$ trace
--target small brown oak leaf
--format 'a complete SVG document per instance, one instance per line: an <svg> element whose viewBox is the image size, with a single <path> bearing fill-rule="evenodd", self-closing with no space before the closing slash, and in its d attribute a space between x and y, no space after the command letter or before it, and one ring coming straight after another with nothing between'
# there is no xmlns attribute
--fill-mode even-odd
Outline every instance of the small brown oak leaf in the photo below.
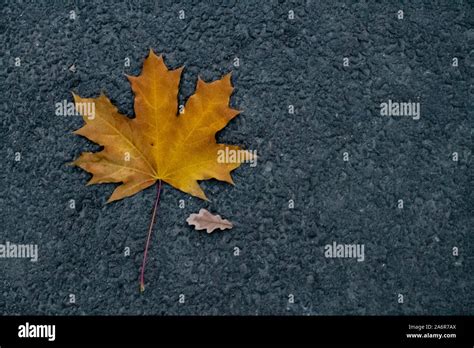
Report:
<svg viewBox="0 0 474 348"><path fill-rule="evenodd" d="M198 214L192 214L188 217L186 221L187 221L189 225L194 225L196 230L201 230L206 229L208 233L212 233L215 229L219 228L221 230L227 229L231 229L233 226L231 222L227 220L220 217L220 215L214 215L205 209L201 208Z"/></svg>

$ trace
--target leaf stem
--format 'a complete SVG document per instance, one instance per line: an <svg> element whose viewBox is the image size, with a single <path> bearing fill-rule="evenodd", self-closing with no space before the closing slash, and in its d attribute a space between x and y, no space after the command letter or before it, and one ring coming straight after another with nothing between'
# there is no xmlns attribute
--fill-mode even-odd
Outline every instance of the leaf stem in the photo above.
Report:
<svg viewBox="0 0 474 348"><path fill-rule="evenodd" d="M144 274L147 256L149 246L151 238L154 223L156 214L160 200L160 196L162 181L159 179L157 183L157 192L153 210L152 215L152 217L149 228L148 233L147 239L144 252L143 260L141 268L140 283L140 292L143 292L145 289Z"/></svg>

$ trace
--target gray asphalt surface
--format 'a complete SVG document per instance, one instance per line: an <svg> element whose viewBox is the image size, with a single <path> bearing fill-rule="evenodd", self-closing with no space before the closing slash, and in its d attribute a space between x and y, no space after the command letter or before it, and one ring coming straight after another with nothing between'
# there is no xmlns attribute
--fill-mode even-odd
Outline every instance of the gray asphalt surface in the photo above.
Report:
<svg viewBox="0 0 474 348"><path fill-rule="evenodd" d="M474 314L472 250L472 171L470 178L472 96L473 40L472 4L467 1L423 1L397 2L301 1L151 2L32 2L2 1L0 16L0 151L0 242L38 244L40 258L35 264L26 259L0 259L0 312L4 314L292 314L315 315L350 314ZM152 187L128 199L105 205L115 185L85 186L90 174L65 165L84 151L99 147L71 133L83 124L79 117L55 116L55 102L72 101L71 91L90 98L104 91L125 115L133 116L133 95L124 74L137 75L150 48L163 55L169 67L185 66L179 102L192 95L198 74L211 81L232 70L235 89L231 104L244 112L219 134L218 140L258 151L259 161L255 169L246 164L234 172L235 186L213 181L201 183L212 203L206 203L165 185L147 265L145 293L138 292L138 277L155 191ZM208 234L192 230L184 220L203 207L234 222L234 230ZM380 116L379 104L388 100L421 102L421 120ZM365 261L325 258L324 246L333 242L365 244ZM350 58L350 67L343 67L343 56ZM459 59L459 67L451 67L453 56ZM287 114L289 104L295 106L295 115ZM404 10L404 20L397 19L397 10ZM404 199L404 209L397 209L398 199ZM288 20L288 10L295 12L295 20ZM459 162L452 161L452 152L459 153ZM240 67L233 67L234 57L240 58ZM75 20L69 19L71 9L78 13ZM178 208L180 198L187 202L184 209ZM241 249L241 256L233 256L235 246ZM349 162L343 162L343 152L349 152ZM287 208L290 198L296 203L294 209ZM76 296L76 304L69 303L69 294ZM185 11L185 20L178 19L180 9ZM130 58L131 67L124 67L125 57ZM15 57L21 58L21 66L15 67ZM453 256L453 247L459 247L459 256ZM130 256L124 256L124 248L130 247ZM15 161L16 152L21 152L21 161ZM75 200L75 209L68 207L71 199ZM179 303L180 294L186 295L184 303ZM294 294L294 304L288 301L289 294Z"/></svg>

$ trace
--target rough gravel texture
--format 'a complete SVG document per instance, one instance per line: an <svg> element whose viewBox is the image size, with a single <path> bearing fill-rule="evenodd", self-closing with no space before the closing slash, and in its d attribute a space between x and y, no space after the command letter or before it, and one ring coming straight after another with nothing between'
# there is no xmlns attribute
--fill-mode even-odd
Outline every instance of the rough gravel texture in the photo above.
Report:
<svg viewBox="0 0 474 348"><path fill-rule="evenodd" d="M0 242L39 244L39 262L22 259L0 259L0 312L6 314L216 314L297 314L308 315L357 314L474 314L472 247L473 207L471 156L472 79L474 35L472 5L467 1L395 1L348 1L246 1L120 2L2 1L0 12L0 151ZM66 165L84 150L96 150L98 146L70 133L82 125L80 117L55 116L55 102L72 101L71 91L90 98L104 91L125 115L133 116L133 95L124 74L137 75L150 48L164 55L168 67L186 66L181 86L180 104L193 93L198 75L211 81L232 70L235 89L231 104L244 112L217 136L219 140L257 150L260 159L255 169L246 164L234 172L235 186L213 181L201 183L212 203L206 203L165 185L147 267L145 293L138 292L138 275L155 192L153 187L125 200L105 205L115 185L85 186L90 174ZM192 230L184 220L203 207L234 222L234 230L208 234ZM381 116L379 104L387 100L421 102L421 119ZM365 261L324 258L324 246L333 242L365 244ZM350 66L343 67L343 56L350 58ZM76 304L69 304L69 294L76 295ZM453 56L459 59L459 67L452 67ZM404 199L404 209L397 208L398 199ZM288 114L288 105L294 105L295 114ZM179 20L179 10L185 10L185 19ZM130 58L131 67L124 67L125 57ZM78 13L75 20L70 19L71 9ZM295 19L288 19L288 11L294 10ZM234 247L241 248L240 256L234 256ZM21 58L21 66L15 67L15 57ZM349 162L343 161L343 152L349 153ZM290 198L296 203L294 209L288 208ZM459 247L459 256L453 256L453 247ZM185 303L178 303L180 294L185 294ZM404 295L404 304L398 303L398 294ZM458 162L452 160L453 151L459 154ZM181 198L186 204L184 209L178 208ZM125 247L130 247L130 256L124 256ZM396 19L401 8L405 18ZM241 66L232 66L237 56Z"/></svg>

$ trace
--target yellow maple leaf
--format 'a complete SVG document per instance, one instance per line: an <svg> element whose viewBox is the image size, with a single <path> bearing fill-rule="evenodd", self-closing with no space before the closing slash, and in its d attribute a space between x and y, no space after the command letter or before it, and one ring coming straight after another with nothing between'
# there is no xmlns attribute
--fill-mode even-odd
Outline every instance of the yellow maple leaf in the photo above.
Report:
<svg viewBox="0 0 474 348"><path fill-rule="evenodd" d="M81 113L86 124L74 133L86 137L90 140L103 146L103 150L97 153L85 152L72 163L93 174L88 184L111 183L120 183L107 202L118 200L135 194L161 180L180 190L202 199L207 199L197 181L213 178L233 184L230 172L238 167L243 159L251 160L254 156L245 150L245 156L238 156L232 163L218 161L218 151L244 151L237 146L216 143L215 134L240 112L229 107L230 97L233 91L230 74L225 75L222 79L209 83L198 78L195 94L190 97L185 105L183 114L178 115L178 92L182 69L168 70L161 56L157 57L151 49L149 55L145 60L141 76L127 76L135 95L134 108L136 117L132 119L122 115L103 93L97 98L82 98L74 94L76 109ZM93 114L83 111L92 110Z"/></svg>

